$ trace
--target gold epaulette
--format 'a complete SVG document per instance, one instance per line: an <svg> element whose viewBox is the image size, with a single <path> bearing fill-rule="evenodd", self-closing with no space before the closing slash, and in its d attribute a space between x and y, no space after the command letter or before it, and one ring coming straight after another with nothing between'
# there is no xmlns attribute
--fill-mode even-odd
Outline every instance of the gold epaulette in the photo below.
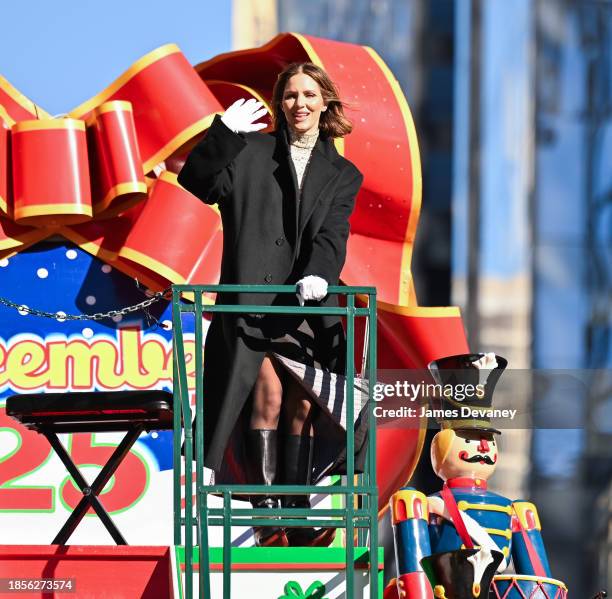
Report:
<svg viewBox="0 0 612 599"><path fill-rule="evenodd" d="M427 498L422 492L412 489L402 489L393 495L390 502L392 521L393 526L408 519L422 519L428 522L428 509Z"/></svg>
<svg viewBox="0 0 612 599"><path fill-rule="evenodd" d="M533 503L524 501L513 502L513 509L523 528L527 530L541 530L541 525L536 507Z"/></svg>

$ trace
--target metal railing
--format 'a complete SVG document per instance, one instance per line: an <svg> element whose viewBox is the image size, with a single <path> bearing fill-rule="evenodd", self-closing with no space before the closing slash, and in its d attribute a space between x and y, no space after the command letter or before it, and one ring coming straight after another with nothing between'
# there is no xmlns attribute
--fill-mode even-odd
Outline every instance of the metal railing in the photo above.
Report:
<svg viewBox="0 0 612 599"><path fill-rule="evenodd" d="M223 526L223 599L231 598L231 526L280 526L291 527L310 526L346 529L346 575L345 598L354 599L355 535L357 530L357 546L369 545L370 573L370 599L379 598L378 563L378 493L376 483L376 431L372 399L373 385L367 385L368 449L364 472L355 477L354 400L354 383L355 317L367 318L362 377L376 381L376 289L371 287L330 286L327 294L346 295L346 307L234 305L208 305L203 302L203 293L235 293L296 294L296 286L248 285L174 285L172 299L174 380L174 543L185 547L185 599L193 599L194 531L195 526L199 560L199 595L205 599L211 599L208 526ZM206 312L294 315L337 315L346 317L346 443L347 447L346 474L338 485L327 486L303 485L204 485L203 390L203 330L202 315ZM313 509L281 508L275 509L231 508L232 495L271 494L279 495L312 494L340 495L345 497L344 507L335 509ZM193 450L192 413L185 356L183 316L186 312L194 315L194 338L196 426L195 430L196 514L193 513ZM184 511L181 505L181 441L182 423L184 423ZM223 496L223 508L208 508L208 497L211 493ZM356 307L357 295L367 296L367 307ZM186 293L194 300L189 304L181 300Z"/></svg>

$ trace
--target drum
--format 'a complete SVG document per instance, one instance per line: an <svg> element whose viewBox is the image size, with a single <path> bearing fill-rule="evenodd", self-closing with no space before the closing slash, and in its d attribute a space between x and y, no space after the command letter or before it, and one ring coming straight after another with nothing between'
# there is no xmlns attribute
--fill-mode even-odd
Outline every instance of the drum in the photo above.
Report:
<svg viewBox="0 0 612 599"><path fill-rule="evenodd" d="M495 576L491 585L489 595L489 599L567 599L567 588L564 583L556 579L525 575L501 575Z"/></svg>

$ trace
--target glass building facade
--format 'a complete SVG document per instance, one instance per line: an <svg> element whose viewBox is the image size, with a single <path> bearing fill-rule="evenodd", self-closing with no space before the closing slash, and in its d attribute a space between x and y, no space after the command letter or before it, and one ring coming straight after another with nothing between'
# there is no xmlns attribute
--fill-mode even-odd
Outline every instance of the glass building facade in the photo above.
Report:
<svg viewBox="0 0 612 599"><path fill-rule="evenodd" d="M555 557L559 571L567 573L575 590L593 591L595 580L602 586L612 587L612 391L610 387L612 299L612 3L602 1L562 2L558 0L539 0L534 7L535 37L535 181L533 197L533 364L535 368L590 369L593 385L575 396L575 429L562 431L536 430L533 448L534 468L532 482L534 498L548 506L547 516L551 530L551 545L566 548Z"/></svg>

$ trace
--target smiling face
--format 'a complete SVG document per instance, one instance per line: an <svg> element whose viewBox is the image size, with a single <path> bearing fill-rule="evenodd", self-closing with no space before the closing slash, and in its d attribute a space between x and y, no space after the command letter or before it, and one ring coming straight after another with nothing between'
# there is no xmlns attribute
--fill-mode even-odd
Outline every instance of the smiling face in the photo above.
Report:
<svg viewBox="0 0 612 599"><path fill-rule="evenodd" d="M495 470L498 458L498 445L493 433L476 430L444 430L437 434L432 442L431 453L433 468L437 475L445 481L454 478L461 477L478 478L486 481L492 475Z"/></svg>
<svg viewBox="0 0 612 599"><path fill-rule="evenodd" d="M283 93L281 107L289 127L298 133L314 134L318 130L321 113L327 110L319 85L314 79L304 73L297 73L288 80Z"/></svg>

